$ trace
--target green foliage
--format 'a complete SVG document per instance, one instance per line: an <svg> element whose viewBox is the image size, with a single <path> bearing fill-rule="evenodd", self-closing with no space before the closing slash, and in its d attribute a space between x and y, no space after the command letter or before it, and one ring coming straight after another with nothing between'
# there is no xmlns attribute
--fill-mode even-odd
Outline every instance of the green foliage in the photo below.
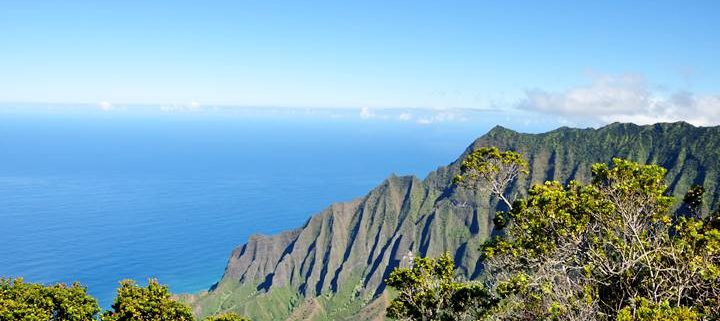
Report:
<svg viewBox="0 0 720 321"><path fill-rule="evenodd" d="M202 321L251 321L248 319L240 316L234 313L225 313L221 314L207 317Z"/></svg>
<svg viewBox="0 0 720 321"><path fill-rule="evenodd" d="M455 306L462 303L474 307L493 320L693 320L720 318L720 222L719 214L702 215L702 187L692 187L684 199L684 208L692 214L675 216L672 208L673 198L667 195L667 187L664 182L665 169L656 165L645 165L617 158L610 164L595 164L592 168L592 183L587 185L573 181L564 186L558 182L549 182L531 187L527 197L514 202L509 211L496 214L496 227L503 232L482 246L486 278L479 296L451 300ZM402 292L388 309L388 316L416 320L436 320L441 313L452 310L435 287L453 275L450 264L435 272L441 260L419 259L413 269L396 269L387 283ZM505 155L513 162L523 158L513 154L504 154L492 147L469 155L463 163L463 170L471 170L473 174L456 179L467 186L495 185L496 177L482 174L503 172L502 167L486 160L499 160Z"/></svg>
<svg viewBox="0 0 720 321"><path fill-rule="evenodd" d="M395 269L385 281L387 285L393 287L398 291L398 295L390 304L387 310L387 316L396 319L409 320L474 320L486 313L486 308L493 304L490 294L480 283L455 280L454 271L454 263L450 255L446 253L437 259L427 258L415 258L412 267Z"/></svg>
<svg viewBox="0 0 720 321"><path fill-rule="evenodd" d="M97 320L100 309L96 300L88 294L86 288L77 283L70 286L61 283L49 286L32 283L26 283L20 278L14 279L0 278L0 321L82 321ZM156 280L150 279L147 287L140 287L130 280L121 281L113 307L114 311L106 311L102 316L102 321L190 321L194 320L191 309L186 305L173 300L167 287L160 284ZM251 321L233 313L225 313L205 318L204 321Z"/></svg>
<svg viewBox="0 0 720 321"><path fill-rule="evenodd" d="M637 303L634 298L641 297L649 300L645 307L633 312L632 317L643 316L648 304L656 306L656 310L686 316L685 310L694 307L707 316L717 317L718 277L718 232L699 219L683 218L673 221L671 207L673 199L667 196L664 181L665 169L655 165L644 165L621 159L613 159L612 166L598 163L592 167L593 181L588 186L573 181L564 187L554 181L534 186L526 199L520 200L506 216L510 223L502 236L484 244L485 262L495 292L502 300L496 316L502 319L514 319L518 314L537 319L551 318L572 319L605 319L620 315L620 310ZM696 201L696 196L685 199ZM698 194L696 187L691 193Z"/></svg>
<svg viewBox="0 0 720 321"><path fill-rule="evenodd" d="M156 279L149 279L147 287L138 286L133 280L124 280L120 282L120 286L117 291L117 295L112 306L113 310L105 312L102 317L102 321L190 321L194 320L190 307L171 299L171 295L167 287L158 283Z"/></svg>
<svg viewBox="0 0 720 321"><path fill-rule="evenodd" d="M680 307L672 307L667 300L660 303L653 303L649 300L645 298L636 298L631 301L631 304L620 310L617 317L617 321L693 321L700 320L700 315L691 308L682 306Z"/></svg>
<svg viewBox="0 0 720 321"><path fill-rule="evenodd" d="M480 175L484 173L500 173L505 167L516 166L526 173L527 171L528 164L521 154L513 151L501 151L496 147L484 147L476 150L469 154L463 161L461 165L461 170L467 172L471 170L475 171L468 177L470 180L479 178L475 175ZM458 179L462 181L462 177Z"/></svg>
<svg viewBox="0 0 720 321"><path fill-rule="evenodd" d="M0 283L0 321L14 321L18 320L33 321L83 321L95 319L100 310L96 300L86 293L86 288L76 283L70 286L63 284L57 284L49 286L44 286L40 284L26 283L21 279L13 279L1 278Z"/></svg>
<svg viewBox="0 0 720 321"><path fill-rule="evenodd" d="M475 150L471 153L462 161L461 168L461 174L454 177L453 183L462 186L473 188L479 188L488 191L495 196L500 198L508 207L512 206L510 200L504 195L508 187L519 175L528 173L528 162L523 158L521 154L513 151L501 151L496 147L486 147Z"/></svg>
<svg viewBox="0 0 720 321"><path fill-rule="evenodd" d="M602 192L608 201L612 202L620 216L632 214L624 211L640 211L637 216L641 219L660 220L669 223L670 214L668 210L672 204L673 198L665 195L667 191L667 187L664 182L664 177L667 171L662 167L655 165L642 165L632 161L614 158L612 168L605 164L596 164L592 166L592 186Z"/></svg>
<svg viewBox="0 0 720 321"><path fill-rule="evenodd" d="M559 182L547 182L541 185L534 185L530 190L527 198L515 202L512 211L497 215L507 221L514 224L508 228L513 237L497 237L484 244L484 250L486 257L491 258L498 254L511 255L525 261L553 251L557 248L562 239L578 239L585 230L590 220L588 211L591 207L596 211L611 211L612 207L602 200L601 196L596 190L575 182L563 187Z"/></svg>

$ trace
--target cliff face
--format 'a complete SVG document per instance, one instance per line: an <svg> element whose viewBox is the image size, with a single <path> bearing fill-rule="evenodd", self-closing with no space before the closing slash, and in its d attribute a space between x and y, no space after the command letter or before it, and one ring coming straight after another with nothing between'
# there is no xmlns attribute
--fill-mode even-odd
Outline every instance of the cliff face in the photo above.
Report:
<svg viewBox="0 0 720 321"><path fill-rule="evenodd" d="M383 280L391 270L414 255L436 256L445 251L453 253L460 271L468 277L476 277L482 272L478 262L480 244L492 231L492 215L498 208L498 203L479 192L451 188L452 177L459 172L459 160L431 173L422 181L415 177L390 177L363 197L350 202L333 204L322 212L310 218L302 228L272 236L254 236L232 252L222 279L209 292L188 298L200 315L233 309L256 320L307 319L382 319L386 298ZM571 179L588 181L592 163L611 161L611 157L622 157L645 163L656 163L669 169L667 180L672 192L679 198L691 184L703 184L708 191L706 205L716 208L720 192L720 127L699 128L683 123L638 126L630 124L614 124L598 129L577 129L563 128L542 134L521 134L498 126L478 139L461 155L483 146L494 146L523 153L530 163L530 174L517 181L511 189L512 194L527 190L532 183L554 180L567 181Z"/></svg>

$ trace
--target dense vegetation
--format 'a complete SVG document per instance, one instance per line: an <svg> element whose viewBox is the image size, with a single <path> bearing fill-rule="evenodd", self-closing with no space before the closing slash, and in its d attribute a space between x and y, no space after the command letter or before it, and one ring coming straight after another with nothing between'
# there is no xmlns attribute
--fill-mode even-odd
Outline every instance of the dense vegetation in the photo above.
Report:
<svg viewBox="0 0 720 321"><path fill-rule="evenodd" d="M465 187L485 189L507 203L508 211L497 213L494 220L499 235L482 244L484 275L479 281L458 280L454 272L454 264L448 255L438 259L416 258L413 266L394 269L386 282L399 293L387 310L388 316L399 319L416 320L715 320L720 318L720 214L702 212L703 187L694 186L688 192L679 211L674 209L664 181L666 170L658 165L643 165L623 159L613 159L611 166L603 163L592 166L592 181L588 184L571 181L565 185L555 181L534 185L524 198L510 202L504 193L512 180L525 171L527 164L516 152L500 152L497 148L481 148L469 154L462 164L462 173L454 181Z"/></svg>
<svg viewBox="0 0 720 321"><path fill-rule="evenodd" d="M125 280L121 282L111 311L106 311L101 315L97 300L88 294L86 288L77 283L70 286L63 284L57 284L48 286L25 282L21 279L1 278L0 283L0 321L87 321L91 320L112 321L190 321L194 320L190 307L185 304L173 300L167 287L160 284L154 279L149 280L147 287L142 287L130 280ZM226 313L205 318L204 321L247 321L249 320L232 313Z"/></svg>

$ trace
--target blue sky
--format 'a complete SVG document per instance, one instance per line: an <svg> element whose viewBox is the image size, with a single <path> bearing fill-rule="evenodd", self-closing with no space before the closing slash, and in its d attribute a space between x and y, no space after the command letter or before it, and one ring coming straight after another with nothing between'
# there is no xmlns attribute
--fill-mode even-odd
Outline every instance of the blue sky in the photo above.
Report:
<svg viewBox="0 0 720 321"><path fill-rule="evenodd" d="M128 103L178 104L192 107L214 105L371 108L402 107L525 110L555 115L566 119L623 120L642 122L683 119L703 125L720 123L720 18L720 1L373 1L1 1L0 22L0 102L55 102L96 104L106 110ZM709 117L697 118L694 113L710 109Z"/></svg>

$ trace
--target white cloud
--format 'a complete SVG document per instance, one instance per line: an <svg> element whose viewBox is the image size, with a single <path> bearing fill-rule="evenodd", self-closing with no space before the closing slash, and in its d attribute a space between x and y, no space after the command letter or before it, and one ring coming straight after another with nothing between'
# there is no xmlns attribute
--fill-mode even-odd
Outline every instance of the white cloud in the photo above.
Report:
<svg viewBox="0 0 720 321"><path fill-rule="evenodd" d="M173 112L180 111L182 110L181 106L175 105L162 105L164 106L160 106L160 110L164 112Z"/></svg>
<svg viewBox="0 0 720 321"><path fill-rule="evenodd" d="M114 107L112 103L105 101L101 101L103 102L98 103L98 108L104 111L110 111L114 109Z"/></svg>
<svg viewBox="0 0 720 321"><path fill-rule="evenodd" d="M420 124L425 125L433 123L442 122L455 122L453 121L463 122L469 119L460 112L439 110L434 110L430 116L418 119L417 123Z"/></svg>
<svg viewBox="0 0 720 321"><path fill-rule="evenodd" d="M407 121L412 120L413 116L412 114L407 112L402 112L398 117L399 120L403 121Z"/></svg>
<svg viewBox="0 0 720 321"><path fill-rule="evenodd" d="M359 117L364 120L392 120L404 122L414 121L415 123L424 125L442 122L460 122L469 120L468 110L460 109L433 109L421 108L411 109L413 108L398 109L390 108L372 109L365 107L360 109Z"/></svg>
<svg viewBox="0 0 720 321"><path fill-rule="evenodd" d="M360 117L363 119L369 119L377 117L377 113L376 115L371 109L367 107L362 107L360 113Z"/></svg>
<svg viewBox="0 0 720 321"><path fill-rule="evenodd" d="M550 92L542 90L526 90L526 96L519 105L520 108L537 112L554 114L563 117L579 119L593 119L604 123L617 121L643 124L661 122L684 121L700 126L715 125L720 124L720 96L700 96L684 91L679 91L669 94L652 89L644 78L636 75L622 75L595 77L589 86L572 88L562 92Z"/></svg>
<svg viewBox="0 0 720 321"><path fill-rule="evenodd" d="M208 110L202 106L199 102L195 101L191 101L190 103L186 104L176 104L166 105L160 106L160 110L164 112L182 112Z"/></svg>
<svg viewBox="0 0 720 321"><path fill-rule="evenodd" d="M417 121L418 124L425 125L431 124L433 122L432 119L426 118L422 118Z"/></svg>

